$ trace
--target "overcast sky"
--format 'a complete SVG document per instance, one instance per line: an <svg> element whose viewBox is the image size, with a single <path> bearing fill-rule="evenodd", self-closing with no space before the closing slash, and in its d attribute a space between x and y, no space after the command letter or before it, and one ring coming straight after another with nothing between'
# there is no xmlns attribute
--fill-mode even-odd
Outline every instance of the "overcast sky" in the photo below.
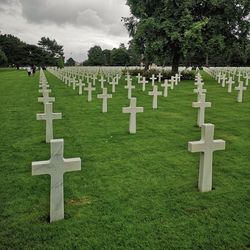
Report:
<svg viewBox="0 0 250 250"><path fill-rule="evenodd" d="M129 7L125 5L126 0L0 0L0 30L2 34L12 34L18 37L23 41L32 44L37 44L38 40L43 36L56 40L59 44L63 45L66 58L72 57L78 61L84 61L87 57L87 52L90 47L94 45L99 45L104 49L110 49L114 47L118 47L121 42L126 44L129 40L128 34L121 21L121 17L130 15Z"/></svg>

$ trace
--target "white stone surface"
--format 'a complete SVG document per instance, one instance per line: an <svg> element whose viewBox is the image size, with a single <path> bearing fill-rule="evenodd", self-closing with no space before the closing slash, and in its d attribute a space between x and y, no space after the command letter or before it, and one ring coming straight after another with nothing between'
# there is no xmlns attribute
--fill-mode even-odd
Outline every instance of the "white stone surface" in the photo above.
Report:
<svg viewBox="0 0 250 250"><path fill-rule="evenodd" d="M232 91L232 85L236 82L234 82L232 77L229 77L229 79L226 83L228 84L228 93L231 93Z"/></svg>
<svg viewBox="0 0 250 250"><path fill-rule="evenodd" d="M202 127L201 141L188 142L188 149L189 151L194 153L196 152L200 152L199 178L198 183L198 188L200 192L208 192L212 190L212 178L213 156L213 152L216 151L221 150L225 150L225 141L223 140L214 140L214 125L212 124L203 124Z"/></svg>
<svg viewBox="0 0 250 250"><path fill-rule="evenodd" d="M113 78L111 83L108 84L112 85L112 93L115 93L116 91L116 85L118 85L117 80L116 82L116 78Z"/></svg>
<svg viewBox="0 0 250 250"><path fill-rule="evenodd" d="M104 83L107 81L103 78L105 77L102 75L99 81L101 84L101 88L104 88Z"/></svg>
<svg viewBox="0 0 250 250"><path fill-rule="evenodd" d="M128 89L128 99L131 99L132 97L132 89L135 89L135 87L136 86L132 85L132 81L130 81L132 80L128 81L126 86L123 88Z"/></svg>
<svg viewBox="0 0 250 250"><path fill-rule="evenodd" d="M151 78L150 79L152 82L152 86L156 85L155 84L155 80L157 80L157 79L154 74L153 74Z"/></svg>
<svg viewBox="0 0 250 250"><path fill-rule="evenodd" d="M32 162L32 175L42 175L46 174L51 176L50 199L50 222L56 221L64 219L64 186L63 179L64 173L68 172L77 171L81 170L81 159L79 158L64 159L63 154L64 146L64 142L62 138L57 140L51 140L51 156L50 160L46 161L42 161Z"/></svg>
<svg viewBox="0 0 250 250"><path fill-rule="evenodd" d="M99 99L103 99L102 106L102 112L105 113L107 112L107 103L109 98L112 98L112 94L108 94L107 92L107 88L103 88L103 92L102 94L98 94L97 96Z"/></svg>
<svg viewBox="0 0 250 250"><path fill-rule="evenodd" d="M238 91L237 102L241 103L242 101L243 103L243 92L247 90L246 86L245 88L242 81L239 81L239 86L238 87L234 87L236 88L234 89Z"/></svg>
<svg viewBox="0 0 250 250"><path fill-rule="evenodd" d="M205 94L201 94L201 96L200 94L197 102L193 102L192 105L193 108L198 108L198 113L197 124L200 128L205 122L205 109L211 107L211 102L206 102L206 96Z"/></svg>
<svg viewBox="0 0 250 250"><path fill-rule="evenodd" d="M45 107L44 113L42 114L37 114L36 117L37 120L45 120L46 122L46 143L50 143L50 139L51 141L53 138L53 120L60 119L62 119L62 114L60 113L53 113L53 104L51 103L45 103L44 107Z"/></svg>
<svg viewBox="0 0 250 250"><path fill-rule="evenodd" d="M171 84L169 84L167 79L165 79L164 82L165 83L160 85L164 88L163 95L165 97L169 96L168 95L168 87L171 87Z"/></svg>
<svg viewBox="0 0 250 250"><path fill-rule="evenodd" d="M131 98L130 101L130 106L128 107L124 107L122 110L123 113L130 113L129 131L131 134L135 134L136 132L136 117L137 113L141 113L144 112L144 108L142 107L136 107L136 103L137 99L135 98Z"/></svg>
<svg viewBox="0 0 250 250"><path fill-rule="evenodd" d="M82 95L83 91L83 87L86 85L81 81L83 80L79 79L79 83L78 81L77 85L79 88L79 95Z"/></svg>
<svg viewBox="0 0 250 250"><path fill-rule="evenodd" d="M153 91L149 92L149 95L153 96L152 108L155 109L159 108L158 107L158 96L162 96L162 92L160 91L158 91L158 86L155 85L153 88Z"/></svg>
<svg viewBox="0 0 250 250"><path fill-rule="evenodd" d="M55 102L55 97L49 97L49 93L46 93L46 91L43 95L43 97L38 97L38 102L41 102L45 105L47 103Z"/></svg>
<svg viewBox="0 0 250 250"><path fill-rule="evenodd" d="M91 102L92 100L92 92L96 90L96 88L92 87L92 85L90 81L88 84L88 87L83 89L86 91L88 91L88 102Z"/></svg>
<svg viewBox="0 0 250 250"><path fill-rule="evenodd" d="M144 92L146 88L145 87L147 83L148 85L148 80L147 82L146 77L143 77L142 82L141 80L142 88L143 93Z"/></svg>

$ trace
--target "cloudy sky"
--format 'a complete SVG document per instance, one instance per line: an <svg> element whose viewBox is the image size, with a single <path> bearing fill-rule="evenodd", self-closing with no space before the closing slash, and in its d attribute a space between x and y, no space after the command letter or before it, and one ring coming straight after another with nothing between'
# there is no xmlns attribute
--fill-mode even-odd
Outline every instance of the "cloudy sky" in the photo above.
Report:
<svg viewBox="0 0 250 250"><path fill-rule="evenodd" d="M114 47L118 47L121 42L126 44L129 40L128 34L121 21L121 17L129 16L130 12L125 0L0 0L0 30L2 34L12 34L18 37L25 42L32 44L37 44L38 40L43 36L56 40L59 44L63 45L66 58L71 57L78 61L84 61L87 57L87 52L90 47L97 44L104 49L110 49Z"/></svg>

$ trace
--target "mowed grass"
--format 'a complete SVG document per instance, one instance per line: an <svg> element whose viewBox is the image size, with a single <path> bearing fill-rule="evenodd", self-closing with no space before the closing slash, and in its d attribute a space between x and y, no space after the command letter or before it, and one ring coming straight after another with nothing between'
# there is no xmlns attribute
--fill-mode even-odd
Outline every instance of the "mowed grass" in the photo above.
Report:
<svg viewBox="0 0 250 250"><path fill-rule="evenodd" d="M45 143L45 121L36 121L36 113L43 113L43 105L37 102L39 74L29 78L24 71L0 71L0 77L0 249L230 249L250 249L250 132L250 93L249 88L244 94L244 102L240 104L236 102L237 91L230 94L205 73L203 73L207 94L207 101L212 101L212 108L206 109L206 122L215 124L215 139L225 139L227 150L215 152L213 171L213 191L208 193L199 193L197 189L199 154L189 153L187 149L188 141L200 140L201 130L196 126L197 110L191 107L191 103L197 99L193 92L194 86L193 81L184 81L169 93L169 98L159 97L158 110L152 110L152 97L146 94L152 89L151 85L147 85L147 91L143 93L137 84L133 96L137 97L137 106L144 106L145 112L137 115L137 134L131 136L128 132L129 114L122 114L122 107L128 106L127 92L124 88L125 81L121 80L116 92L108 103L108 114L101 113L101 100L95 96L101 92L99 85L91 103L87 103L87 92L82 96L49 73L46 75L56 101L53 108L54 112L62 112L64 119L54 121L54 139L64 138L65 147L64 158L82 157L82 170L65 174L64 179L65 205L65 220L49 224L49 210L50 177L46 175L38 176L31 176L31 162L50 159L50 145Z"/></svg>

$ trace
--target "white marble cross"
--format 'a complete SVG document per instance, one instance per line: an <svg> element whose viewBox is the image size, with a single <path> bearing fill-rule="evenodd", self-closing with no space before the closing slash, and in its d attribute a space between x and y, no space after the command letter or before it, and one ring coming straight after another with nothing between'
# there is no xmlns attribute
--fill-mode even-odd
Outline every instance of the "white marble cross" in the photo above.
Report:
<svg viewBox="0 0 250 250"><path fill-rule="evenodd" d="M160 84L163 76L161 73L161 71L157 76L158 77L158 81Z"/></svg>
<svg viewBox="0 0 250 250"><path fill-rule="evenodd" d="M136 77L138 80L138 84L142 83L141 82L141 76L139 72L138 75Z"/></svg>
<svg viewBox="0 0 250 250"><path fill-rule="evenodd" d="M234 82L232 77L229 77L229 79L226 83L228 84L228 93L231 93L232 91L232 85L236 82Z"/></svg>
<svg viewBox="0 0 250 250"><path fill-rule="evenodd" d="M175 85L179 85L178 84L179 75L177 73L174 78L175 82Z"/></svg>
<svg viewBox="0 0 250 250"><path fill-rule="evenodd" d="M240 104L243 100L243 91L247 90L246 86L245 88L242 81L239 81L239 86L238 87L234 87L236 88L234 89L238 91L237 102L240 102Z"/></svg>
<svg viewBox="0 0 250 250"><path fill-rule="evenodd" d="M112 85L112 93L115 93L116 92L116 88L115 90L116 86L117 84L118 86L117 80L116 82L116 78L113 78L111 83L108 84Z"/></svg>
<svg viewBox="0 0 250 250"><path fill-rule="evenodd" d="M45 95L47 95L48 97L49 93L51 93L51 89L39 89L39 93L42 93L43 97Z"/></svg>
<svg viewBox="0 0 250 250"><path fill-rule="evenodd" d="M79 95L82 95L83 91L83 87L86 85L81 81L83 80L79 79L78 83L75 85L79 87Z"/></svg>
<svg viewBox="0 0 250 250"><path fill-rule="evenodd" d="M160 91L158 91L158 86L155 85L153 88L153 91L149 92L149 95L153 96L152 108L155 109L159 108L158 107L158 96L162 96L162 92Z"/></svg>
<svg viewBox="0 0 250 250"><path fill-rule="evenodd" d="M196 152L200 152L199 178L198 183L198 188L200 192L208 192L212 190L212 176L213 156L213 152L216 151L221 150L225 150L225 141L223 140L214 140L214 125L212 124L203 124L202 127L201 141L189 142L188 145L188 149L189 151L194 153Z"/></svg>
<svg viewBox="0 0 250 250"><path fill-rule="evenodd" d="M91 102L92 100L92 91L95 91L97 89L93 87L92 86L91 82L89 82L88 85L88 87L83 89L86 91L88 91L88 102Z"/></svg>
<svg viewBox="0 0 250 250"><path fill-rule="evenodd" d="M37 120L45 120L46 122L46 142L49 143L52 138L53 140L53 120L58 119L62 119L62 114L60 113L53 113L53 104L51 103L45 103L44 109L45 109L43 114L37 114L36 117Z"/></svg>
<svg viewBox="0 0 250 250"><path fill-rule="evenodd" d="M73 90L75 90L77 83L78 82L78 85L80 83L81 79L80 79L77 81L75 77L74 76L72 80ZM78 91L80 92L80 90ZM81 93L79 93L79 94L80 94Z"/></svg>
<svg viewBox="0 0 250 250"><path fill-rule="evenodd" d="M153 74L151 78L149 79L152 81L152 85L153 87L155 83L155 79L156 81L157 79L154 74Z"/></svg>
<svg viewBox="0 0 250 250"><path fill-rule="evenodd" d="M100 81L99 79L99 82L101 82L101 88L104 88L104 84L106 81L103 76L102 74Z"/></svg>
<svg viewBox="0 0 250 250"><path fill-rule="evenodd" d="M246 73L245 80L245 85L248 86L250 77L250 73Z"/></svg>
<svg viewBox="0 0 250 250"><path fill-rule="evenodd" d="M49 97L49 93L46 93L46 91L43 95L43 97L38 97L38 102L40 102L44 103L44 105L47 103L55 102L55 97Z"/></svg>
<svg viewBox="0 0 250 250"><path fill-rule="evenodd" d="M129 100L132 96L132 89L135 89L135 87L136 86L132 85L132 81L130 81L132 80L128 81L126 86L123 88L128 89L128 98Z"/></svg>
<svg viewBox="0 0 250 250"><path fill-rule="evenodd" d="M107 102L109 98L112 98L112 94L108 94L107 92L107 88L103 88L103 92L102 94L98 94L97 96L99 99L103 99L102 106L102 112L105 113L107 112Z"/></svg>
<svg viewBox="0 0 250 250"><path fill-rule="evenodd" d="M197 87L197 89L194 89L194 93L198 93L196 94L200 95L207 92L207 91L208 90L204 89L203 88L204 83L201 82L200 84L196 83Z"/></svg>
<svg viewBox="0 0 250 250"><path fill-rule="evenodd" d="M205 94L201 94L200 96L199 94L199 98L198 102L193 102L192 105L193 108L198 108L198 113L197 124L200 128L204 123L205 119L205 108L211 107L211 102L206 102L206 96Z"/></svg>
<svg viewBox="0 0 250 250"><path fill-rule="evenodd" d="M68 172L77 171L81 170L81 159L79 158L64 159L63 154L64 147L64 143L63 139L59 139L55 140L51 140L51 156L50 160L46 161L42 161L32 162L32 175L42 175L46 174L51 176L50 195L50 222L56 221L64 219L64 190L63 179L64 173Z"/></svg>
<svg viewBox="0 0 250 250"><path fill-rule="evenodd" d="M164 87L164 89L163 96L166 97L168 96L168 87L171 87L171 84L169 84L167 79L165 79L164 82L165 83L160 85L163 87Z"/></svg>
<svg viewBox="0 0 250 250"><path fill-rule="evenodd" d="M173 90L174 89L175 77L173 76L171 76L171 81L170 79L171 83L171 89Z"/></svg>
<svg viewBox="0 0 250 250"><path fill-rule="evenodd" d="M222 81L222 87L225 87L226 81L227 79L226 74L223 74L222 79L221 77Z"/></svg>
<svg viewBox="0 0 250 250"><path fill-rule="evenodd" d="M144 112L144 108L142 107L136 107L136 100L137 102L136 98L131 98L130 101L130 107L124 107L122 110L123 113L130 113L129 131L131 134L135 134L136 132L136 114L139 113Z"/></svg>
<svg viewBox="0 0 250 250"><path fill-rule="evenodd" d="M92 86L95 86L97 78L97 77L94 73L92 78L93 82L92 84L94 85Z"/></svg>
<svg viewBox="0 0 250 250"><path fill-rule="evenodd" d="M142 87L142 91L145 91L145 87L148 82L147 80L146 82L146 77L143 77L143 80L141 81Z"/></svg>

